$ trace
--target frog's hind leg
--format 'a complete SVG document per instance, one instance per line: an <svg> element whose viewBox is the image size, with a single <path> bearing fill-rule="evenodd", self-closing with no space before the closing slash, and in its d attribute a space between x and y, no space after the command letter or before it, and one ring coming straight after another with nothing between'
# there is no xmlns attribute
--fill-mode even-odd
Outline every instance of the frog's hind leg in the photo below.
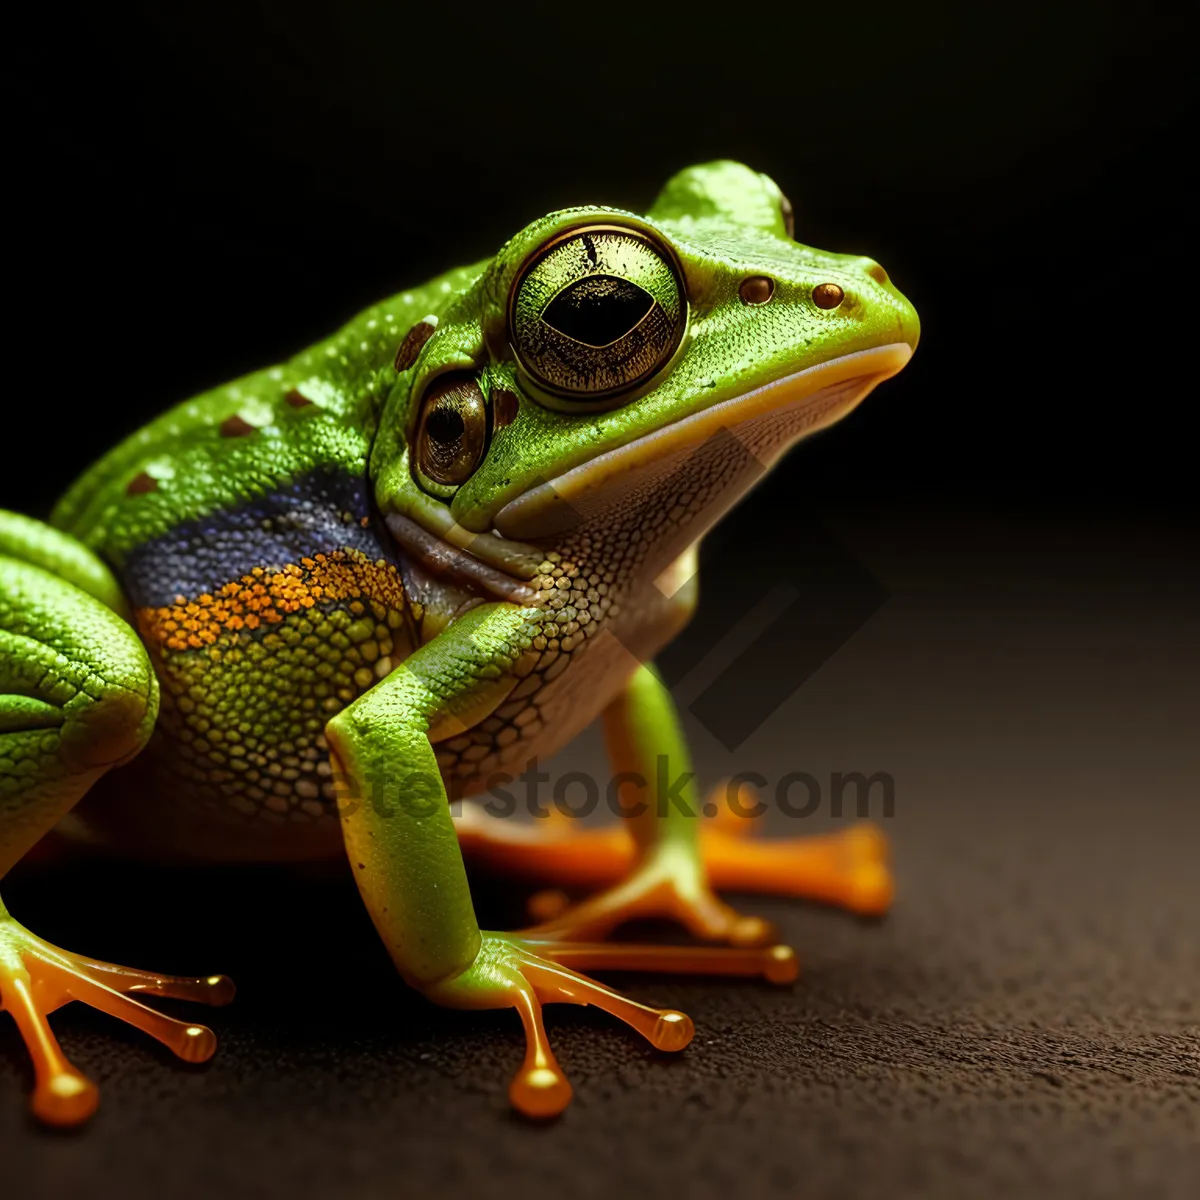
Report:
<svg viewBox="0 0 1200 1200"><path fill-rule="evenodd" d="M831 833L776 839L754 837L754 818L740 816L731 808L720 807L727 799L725 786L716 787L706 807L717 807L718 815L700 822L699 847L708 880L713 889L777 895L829 904L863 916L880 916L888 912L893 894L887 840L875 824L864 821ZM567 902L561 888L598 889L611 888L632 874L639 857L638 844L623 822L599 828L579 828L576 822L551 816L531 825L488 816L481 806L465 806L456 823L460 842L469 858L497 871L548 886L530 900L534 917L547 920L563 911ZM746 787L738 791L738 804L749 810L754 806Z"/></svg>
<svg viewBox="0 0 1200 1200"><path fill-rule="evenodd" d="M83 546L47 527L0 512L0 880L109 768L131 759L147 741L157 713L158 686L146 653L132 629L102 601L120 594L97 559L93 564ZM47 1022L48 1013L75 999L116 1016L157 1038L186 1060L199 1061L212 1055L216 1040L207 1028L174 1020L143 1005L129 993L170 996L221 1004L231 998L232 986L225 978L183 979L133 971L74 955L43 941L14 920L0 900L0 1008L12 1015L35 1067L34 1113L52 1124L76 1124L96 1108L97 1090L64 1056Z"/></svg>
<svg viewBox="0 0 1200 1200"><path fill-rule="evenodd" d="M866 823L829 835L772 840L747 837L753 822L737 814L749 811L746 794L723 795L723 789L702 809L690 782L667 805L637 794L644 810L607 829L581 829L567 819L538 821L534 827L496 820L469 808L457 822L464 848L486 863L559 887L595 887L603 890L571 907L560 892L535 896L532 910L539 923L526 931L530 936L589 940L605 936L618 925L632 918L662 916L674 918L699 937L742 945L762 944L774 938L768 922L739 914L716 896L715 889L763 892L817 900L844 907L862 915L882 915L890 905L893 890L882 833ZM654 763L666 761L671 779L689 777L687 754L667 689L649 667L640 668L626 692L604 714L614 771L655 780ZM712 820L697 820L704 809L718 813Z"/></svg>
<svg viewBox="0 0 1200 1200"><path fill-rule="evenodd" d="M877 825L865 820L830 833L779 839L760 839L752 836L753 818L738 815L754 809L744 789L731 794L724 785L713 790L710 806L716 808L718 815L701 826L700 839L705 866L714 888L773 894L827 903L867 917L883 916L890 908L894 894L887 839Z"/></svg>

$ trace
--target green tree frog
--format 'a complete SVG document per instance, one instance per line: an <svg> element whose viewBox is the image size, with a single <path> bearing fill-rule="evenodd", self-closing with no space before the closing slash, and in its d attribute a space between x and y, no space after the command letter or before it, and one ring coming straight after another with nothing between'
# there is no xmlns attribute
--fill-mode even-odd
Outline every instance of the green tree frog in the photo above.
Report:
<svg viewBox="0 0 1200 1200"><path fill-rule="evenodd" d="M920 331L915 311L873 259L819 252L794 241L790 204L772 180L735 162L714 162L674 175L646 215L590 205L553 212L518 231L493 257L387 299L297 356L180 403L106 453L62 497L47 523L0 512L0 880L52 829L159 859L270 861L346 855L367 910L405 982L442 1006L517 1009L528 1051L509 1088L513 1104L533 1117L560 1113L572 1092L546 1040L543 1004L596 1004L664 1050L682 1049L694 1033L686 1014L640 1005L582 973L617 968L757 975L780 983L796 976L795 957L765 922L718 899L722 887L809 896L870 913L886 909L892 889L880 836L872 830L778 841L743 836L744 821L698 821L694 786L665 808L646 790L661 760L686 773L688 757L669 693L650 662L694 608L696 546L703 533L797 440L838 420L909 361ZM212 1031L167 1017L141 1001L158 995L222 1004L234 993L225 976L171 977L101 962L47 944L0 905L0 995L35 1063L34 1112L47 1123L78 1124L95 1110L98 1089L64 1057L46 1018L75 999L137 1026L192 1062L214 1053ZM553 753L600 716L626 819L607 829L562 819L521 824L450 804ZM480 930L464 870L464 849L518 876L591 891L575 904L547 892L519 932ZM657 946L605 940L628 917L674 918L696 938L692 945Z"/></svg>

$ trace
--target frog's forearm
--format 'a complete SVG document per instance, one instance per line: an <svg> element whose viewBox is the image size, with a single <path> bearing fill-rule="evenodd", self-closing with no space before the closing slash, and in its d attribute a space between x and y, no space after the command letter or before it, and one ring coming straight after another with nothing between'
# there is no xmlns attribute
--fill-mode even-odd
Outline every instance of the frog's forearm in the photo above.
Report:
<svg viewBox="0 0 1200 1200"><path fill-rule="evenodd" d="M345 779L343 834L352 868L372 919L403 976L416 986L431 983L469 965L479 948L479 932L448 803L425 729L403 686L385 687L334 723L328 735L334 756L334 769Z"/></svg>
<svg viewBox="0 0 1200 1200"><path fill-rule="evenodd" d="M447 721L469 724L500 702L517 680L509 671L534 634L536 616L514 605L493 605L474 609L332 720L325 729L342 798L342 830L349 858L370 915L402 974L412 985L426 988L470 965L479 950L480 937L449 805L429 736L432 727Z"/></svg>

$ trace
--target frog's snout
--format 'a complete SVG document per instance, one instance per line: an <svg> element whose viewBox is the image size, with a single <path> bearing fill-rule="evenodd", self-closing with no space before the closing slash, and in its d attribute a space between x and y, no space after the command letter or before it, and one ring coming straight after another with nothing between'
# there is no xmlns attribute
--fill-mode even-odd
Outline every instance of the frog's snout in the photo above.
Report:
<svg viewBox="0 0 1200 1200"><path fill-rule="evenodd" d="M907 343L911 350L915 352L920 336L920 319L913 305L895 286L884 267L872 258L864 256L857 260L857 266L861 272L873 281L884 294L879 298L896 310L896 318L899 340Z"/></svg>
<svg viewBox="0 0 1200 1200"><path fill-rule="evenodd" d="M878 263L872 259L865 257L860 260L860 265L865 274L881 285L886 285L890 282L887 271Z"/></svg>

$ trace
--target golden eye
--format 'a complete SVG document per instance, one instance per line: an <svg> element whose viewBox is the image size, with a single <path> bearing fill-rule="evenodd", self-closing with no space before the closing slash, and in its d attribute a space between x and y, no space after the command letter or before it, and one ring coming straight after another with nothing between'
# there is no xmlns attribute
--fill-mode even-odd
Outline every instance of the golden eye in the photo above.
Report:
<svg viewBox="0 0 1200 1200"><path fill-rule="evenodd" d="M428 481L443 488L453 488L462 484L474 473L483 457L487 443L487 415L485 398L474 376L466 372L453 372L436 378L424 395L415 435L415 463L420 474Z"/></svg>
<svg viewBox="0 0 1200 1200"><path fill-rule="evenodd" d="M687 320L686 302L678 271L666 251L639 232L619 227L598 226L573 231L550 243L526 267L517 280L510 299L509 329L512 346L522 368L537 385L569 401L593 402L631 390L652 377L672 357L682 338Z"/></svg>

